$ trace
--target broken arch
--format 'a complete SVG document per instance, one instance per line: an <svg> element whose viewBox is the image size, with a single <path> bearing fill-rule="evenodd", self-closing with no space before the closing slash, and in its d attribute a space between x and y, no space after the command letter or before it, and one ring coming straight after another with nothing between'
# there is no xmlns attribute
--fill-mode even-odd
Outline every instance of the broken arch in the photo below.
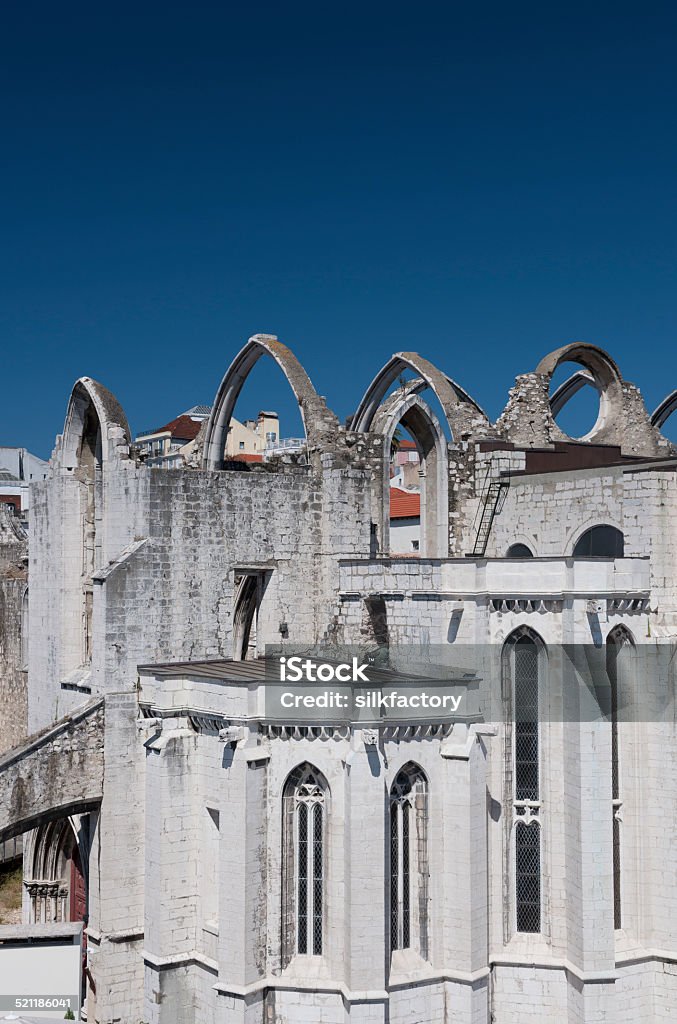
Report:
<svg viewBox="0 0 677 1024"><path fill-rule="evenodd" d="M351 427L354 431L365 432L372 430L375 417L390 387L404 370L409 369L416 373L422 381L419 388L430 387L440 403L453 438L458 440L464 435L469 435L479 429L489 430L490 424L485 414L469 395L426 359L413 352L403 352L393 355L372 381L364 395L352 420Z"/></svg>
<svg viewBox="0 0 677 1024"><path fill-rule="evenodd" d="M550 402L552 419L585 384L591 384L599 393L599 412L595 424L580 440L605 440L617 422L621 421L623 414L622 376L614 360L602 348L583 342L575 342L553 351L543 358L536 368L535 373L545 375L550 379L558 366L566 362L578 363L584 369L572 375L554 394Z"/></svg>
<svg viewBox="0 0 677 1024"><path fill-rule="evenodd" d="M651 424L660 430L677 408L677 390L674 390L658 405L651 417Z"/></svg>
<svg viewBox="0 0 677 1024"><path fill-rule="evenodd" d="M203 451L203 468L215 470L223 468L228 431L237 399L249 374L262 355L268 355L275 361L285 375L298 403L309 448L320 447L327 433L338 430L338 420L328 408L323 398L318 395L302 365L289 348L272 335L256 335L251 337L232 362L220 384L208 422Z"/></svg>
<svg viewBox="0 0 677 1024"><path fill-rule="evenodd" d="M75 382L68 404L61 448L61 462L66 469L75 469L94 462L102 463L105 459L115 454L119 447L129 446L131 439L131 434L125 413L114 395L98 382L88 377L81 377Z"/></svg>

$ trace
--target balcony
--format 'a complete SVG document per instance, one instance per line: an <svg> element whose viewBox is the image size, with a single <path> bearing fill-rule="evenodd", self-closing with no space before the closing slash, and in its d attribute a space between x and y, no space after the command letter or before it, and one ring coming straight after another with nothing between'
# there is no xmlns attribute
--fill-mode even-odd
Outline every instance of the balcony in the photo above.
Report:
<svg viewBox="0 0 677 1024"><path fill-rule="evenodd" d="M650 562L648 557L594 558L456 559L409 559L393 557L379 560L345 560L340 563L340 592L343 597L372 595L447 598L459 600L489 599L500 600L538 599L542 600L593 599L639 600L648 598L650 589Z"/></svg>

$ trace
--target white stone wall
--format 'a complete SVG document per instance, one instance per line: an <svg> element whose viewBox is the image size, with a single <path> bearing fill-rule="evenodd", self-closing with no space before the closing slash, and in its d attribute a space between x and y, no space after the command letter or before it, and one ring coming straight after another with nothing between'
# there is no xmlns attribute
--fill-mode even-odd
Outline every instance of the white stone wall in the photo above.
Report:
<svg viewBox="0 0 677 1024"><path fill-rule="evenodd" d="M128 460L105 458L96 487L91 660L84 642L83 563L86 483L57 461L33 495L30 562L30 729L37 730L98 693L106 702L104 793L89 863L89 957L97 992L90 995L89 1019L100 1024L304 1024L471 1024L533 1022L644 1024L676 1016L677 897L674 872L676 771L674 722L641 721L623 734L624 806L624 931L613 934L610 739L606 724L564 722L554 714L542 727L543 933L517 936L509 925L511 889L506 880L506 733L504 720L433 736L414 734L383 739L377 753L366 751L360 731L328 739L267 735L249 692L196 675L165 677L139 665L232 658L235 574L244 569L268 574L257 622L257 645L280 641L283 622L291 643L366 643L365 597L383 599L391 645L437 644L461 667L472 645L482 645L484 675L498 671L502 644L519 626L532 627L550 651L562 643L601 645L615 625L627 626L638 645L667 644L677 633L675 474L622 467L514 478L482 559L373 559L373 469L323 454L311 467L285 466L277 471L153 470ZM291 770L306 759L324 773L330 788L325 948L321 963L281 964L282 788ZM410 759L421 766L429 782L430 950L429 962L389 963L387 909L387 794L398 771ZM626 534L625 559L576 562L570 557L578 535L597 523L613 523ZM246 738L232 751L202 719L247 719ZM139 704L164 716L161 730L138 728ZM477 500L475 495L458 514L466 549ZM528 543L537 561L503 561L508 546ZM675 684L668 675L656 682L656 702ZM567 702L552 684L547 700ZM638 608L617 604L640 594ZM521 453L511 454L515 470L524 465Z"/></svg>

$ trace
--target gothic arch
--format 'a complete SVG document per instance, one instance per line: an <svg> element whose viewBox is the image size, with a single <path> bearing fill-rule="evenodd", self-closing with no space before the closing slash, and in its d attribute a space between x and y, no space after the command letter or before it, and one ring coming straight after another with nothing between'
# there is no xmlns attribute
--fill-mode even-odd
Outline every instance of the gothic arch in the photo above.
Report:
<svg viewBox="0 0 677 1024"><path fill-rule="evenodd" d="M631 710L635 701L636 667L634 663L636 651L634 636L625 625L619 624L610 630L606 638L606 665L608 685L608 692L600 702L610 727L611 818L612 822L613 911L615 931L624 926L625 882L627 878L625 860L628 853L632 856L623 825L625 816L623 812L629 789L628 781L636 772L636 768L628 771L625 765L633 760L631 737L628 732L628 727L634 716Z"/></svg>
<svg viewBox="0 0 677 1024"><path fill-rule="evenodd" d="M69 514L63 514L62 527L65 547L77 553L77 557L68 562L63 613L71 622L80 621L79 644L68 648L69 671L91 664L93 631L92 627L94 598L93 575L103 561L104 539L101 527L104 483L103 468L108 460L129 457L130 431L125 414L114 396L100 384L88 377L81 377L74 385L68 406L60 451L60 464L67 474L64 484L68 492Z"/></svg>
<svg viewBox="0 0 677 1024"><path fill-rule="evenodd" d="M550 407L553 418L557 416L568 402L585 386L595 386L592 374L586 370L582 370L574 373L557 388L550 398Z"/></svg>
<svg viewBox="0 0 677 1024"><path fill-rule="evenodd" d="M674 390L664 398L662 402L656 408L651 416L651 424L660 430L670 416L677 410L677 390Z"/></svg>
<svg viewBox="0 0 677 1024"><path fill-rule="evenodd" d="M421 554L425 557L448 557L449 547L448 531L449 525L447 441L438 419L425 401L416 393L409 392L404 398L396 391L377 411L372 426L375 433L383 436L383 490L382 501L383 515L381 531L382 549L387 552L390 546L390 480L388 470L390 463L390 450L395 431L400 423L409 431L416 440L422 467L420 520L421 524Z"/></svg>
<svg viewBox="0 0 677 1024"><path fill-rule="evenodd" d="M426 774L416 762L408 761L397 772L390 787L388 797L390 862L388 876L388 885L391 953L394 959L400 950L414 949L423 960L428 960L430 952L429 919L430 874L429 851L429 782Z"/></svg>
<svg viewBox="0 0 677 1024"><path fill-rule="evenodd" d="M295 788L307 777L312 776L325 794L329 794L330 788L327 780L323 772L313 764L307 761L303 761L290 770L286 777L283 787L283 794L287 793L290 788Z"/></svg>
<svg viewBox="0 0 677 1024"><path fill-rule="evenodd" d="M543 872L543 822L542 812L544 753L543 747L542 710L545 694L547 648L539 633L523 624L510 633L504 642L501 653L501 670L505 728L504 769L504 807L509 810L504 821L504 884L503 915L504 937L507 941L515 932L542 933L545 929L543 887L547 882L547 873Z"/></svg>
<svg viewBox="0 0 677 1024"><path fill-rule="evenodd" d="M101 384L89 377L82 377L76 381L69 400L61 445L61 463L67 469L75 469L95 463L101 464L105 459L118 455L128 455L131 433L124 411L115 397Z"/></svg>
<svg viewBox="0 0 677 1024"><path fill-rule="evenodd" d="M411 780L420 776L425 784L426 787L429 788L429 782L428 775L419 763L409 759L400 766L394 773L389 792L392 794L398 780L402 776L408 776Z"/></svg>
<svg viewBox="0 0 677 1024"><path fill-rule="evenodd" d="M614 360L602 348L583 342L576 342L557 349L543 358L534 371L518 376L506 406L496 424L496 432L518 446L539 447L572 440L619 446L623 454L639 455L644 457L671 453L674 449L651 422L639 389L633 384L624 380ZM599 396L599 410L595 424L583 437L571 438L555 423L555 416L581 387L586 385L594 386ZM569 360L582 366L582 370L574 374L551 396L549 391L553 374L557 367Z"/></svg>
<svg viewBox="0 0 677 1024"><path fill-rule="evenodd" d="M281 343L275 336L258 334L251 337L232 362L219 387L207 425L203 453L203 468L222 469L228 431L237 399L249 374L262 355L268 355L275 361L284 374L298 402L309 448L320 447L327 433L338 430L338 421L335 416L327 407L324 399L318 395L302 365L287 346Z"/></svg>
<svg viewBox="0 0 677 1024"><path fill-rule="evenodd" d="M286 778L282 791L282 963L285 968L296 955L322 956L324 950L324 935L326 930L328 810L329 788L326 778L314 765L306 761L295 767Z"/></svg>
<svg viewBox="0 0 677 1024"><path fill-rule="evenodd" d="M611 629L607 635L606 640L607 643L614 643L619 645L628 644L634 649L636 645L635 637L629 628L623 624L618 624Z"/></svg>
<svg viewBox="0 0 677 1024"><path fill-rule="evenodd" d="M85 898L86 884L83 865L87 863L86 851L83 847L85 833L81 827L78 832L75 819L66 817L41 825L32 833L26 844L24 885L27 893L29 915L32 923L45 923L81 919L74 916L74 905L76 897Z"/></svg>
<svg viewBox="0 0 677 1024"><path fill-rule="evenodd" d="M491 428L487 417L476 403L444 374L426 359L413 352L402 352L394 354L372 381L364 395L351 422L351 429L360 432L367 432L372 429L375 416L389 388L404 370L411 369L423 380L419 388L429 387L433 390L443 410L453 437L456 441L475 432L485 432Z"/></svg>

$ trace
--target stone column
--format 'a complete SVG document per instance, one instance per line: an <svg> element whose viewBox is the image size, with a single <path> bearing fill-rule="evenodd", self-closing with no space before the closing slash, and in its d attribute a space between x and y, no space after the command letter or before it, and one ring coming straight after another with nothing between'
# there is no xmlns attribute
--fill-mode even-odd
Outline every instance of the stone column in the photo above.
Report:
<svg viewBox="0 0 677 1024"><path fill-rule="evenodd" d="M362 993L365 1001L352 1003L350 1009L350 1024L379 1024L386 1021L387 958L389 945L386 934L385 869L389 838L386 826L386 808L383 758L377 743L378 733L371 730L355 730L352 735L350 751L346 759L345 842L345 951L344 984L353 993Z"/></svg>
<svg viewBox="0 0 677 1024"><path fill-rule="evenodd" d="M196 735L177 720L167 720L158 738L150 742L146 767L146 884L144 958L146 966L145 993L145 1015L150 1024L192 1024L194 1017L194 994L190 972L185 968L190 964L196 945L196 921L199 838L195 789L195 773Z"/></svg>
<svg viewBox="0 0 677 1024"><path fill-rule="evenodd" d="M615 945L614 936L612 804L611 773L611 729L609 721L593 720L596 714L588 685L578 683L572 668L566 666L563 674L564 720L560 737L552 724L548 772L551 782L543 798L550 797L544 812L549 825L549 854L543 866L549 886L549 915L552 921L565 923L566 932L553 932L553 955L563 955L580 977L568 985L568 1021L617 1019L614 1013ZM587 668L581 663L578 668L583 674Z"/></svg>
<svg viewBox="0 0 677 1024"><path fill-rule="evenodd" d="M472 1024L485 1024L488 1017L487 821L486 774L486 737L479 737L472 728L459 722L440 746L441 763L441 816L443 831L440 863L432 862L440 877L436 929L439 939L434 950L434 967L450 979L446 982L450 1005L456 1007L454 1019Z"/></svg>
<svg viewBox="0 0 677 1024"><path fill-rule="evenodd" d="M262 1018L263 990L245 1000L245 992L266 976L267 971L268 829L267 810L268 754L257 748L228 748L224 750L220 850L219 966L218 993L219 1019L246 1024L258 1024Z"/></svg>

